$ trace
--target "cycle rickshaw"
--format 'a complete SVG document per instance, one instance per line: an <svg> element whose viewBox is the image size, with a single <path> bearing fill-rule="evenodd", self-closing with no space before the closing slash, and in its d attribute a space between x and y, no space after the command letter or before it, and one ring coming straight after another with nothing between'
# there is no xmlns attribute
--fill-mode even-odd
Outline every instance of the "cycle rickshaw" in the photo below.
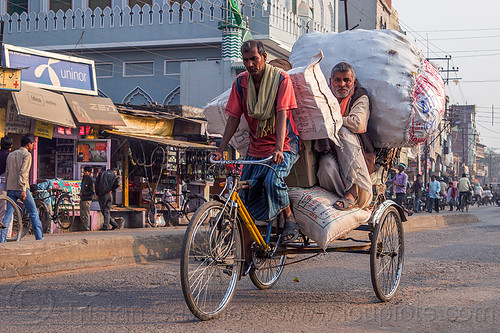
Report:
<svg viewBox="0 0 500 333"><path fill-rule="evenodd" d="M404 257L404 239L402 222L406 220L403 209L391 200L385 200L385 183L390 169L399 154L399 148L382 149L377 152L377 161L379 180L373 187L373 199L370 206L371 216L367 223L362 224L356 229L368 232L368 236L363 245L339 246L335 240L325 251L302 233L298 240L285 246L280 244L281 235L277 226L270 222L265 226L257 226L249 214L238 194L243 185L239 178L239 167L232 167L223 191L199 208L191 220L185 234L181 264L181 284L185 300L191 312L200 320L208 320L219 316L229 303L234 293L237 282L244 275L248 274L254 285L261 290L271 288L278 280L285 266L288 254L318 254L326 252L340 252L369 254L372 285L376 295L382 302L391 300L397 291L402 276ZM251 251L251 263L244 272L245 252L242 228L247 228L253 240ZM230 161L210 161L222 165L265 164L270 158L257 161L234 160ZM293 263L305 259L297 259Z"/></svg>

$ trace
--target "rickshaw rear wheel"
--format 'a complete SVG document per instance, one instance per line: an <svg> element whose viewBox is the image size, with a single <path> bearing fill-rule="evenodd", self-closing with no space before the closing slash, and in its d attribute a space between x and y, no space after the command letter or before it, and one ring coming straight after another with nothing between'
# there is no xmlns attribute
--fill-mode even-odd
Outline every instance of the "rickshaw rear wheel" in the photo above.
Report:
<svg viewBox="0 0 500 333"><path fill-rule="evenodd" d="M385 207L385 211L381 216L380 220L375 226L373 233L370 254L370 261L371 279L374 290L380 301L385 302L391 300L394 296L399 286L402 276L404 260L404 239L402 221L400 214L394 206Z"/></svg>
<svg viewBox="0 0 500 333"><path fill-rule="evenodd" d="M252 267L249 272L249 276L253 284L258 288L262 290L269 289L276 284L281 275L283 271L286 259L286 255L277 256L271 257L267 257L264 255L260 255L254 251L253 256L253 263Z"/></svg>

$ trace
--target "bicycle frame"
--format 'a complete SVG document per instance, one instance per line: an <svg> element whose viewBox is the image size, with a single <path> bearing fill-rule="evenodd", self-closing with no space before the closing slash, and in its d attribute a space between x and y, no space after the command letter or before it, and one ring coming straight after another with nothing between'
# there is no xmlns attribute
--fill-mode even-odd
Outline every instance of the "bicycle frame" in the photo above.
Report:
<svg viewBox="0 0 500 333"><path fill-rule="evenodd" d="M238 193L239 189L239 172L233 171L221 192L220 198L225 190L229 189L229 196L225 203L225 208L232 202L232 207L236 207L239 215L249 233L256 244L266 251L270 249L269 243L272 221L268 223L268 229L265 241L260 233L253 219L245 206ZM265 159L254 161L235 160L225 161L216 161L211 158L212 163L224 165L232 164L241 165L245 164L262 165L267 166L277 174L273 167L265 163L270 161L272 157L269 157Z"/></svg>

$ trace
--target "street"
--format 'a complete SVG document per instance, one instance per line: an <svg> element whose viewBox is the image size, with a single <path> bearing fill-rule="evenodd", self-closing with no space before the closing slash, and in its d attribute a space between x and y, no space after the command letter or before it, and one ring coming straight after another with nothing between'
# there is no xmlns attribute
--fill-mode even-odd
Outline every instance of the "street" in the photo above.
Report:
<svg viewBox="0 0 500 333"><path fill-rule="evenodd" d="M500 206L487 206L471 210L482 222L462 226L411 232L405 234L406 250L405 265L402 282L394 300L388 303L379 303L372 289L369 268L369 255L333 253L319 256L307 261L286 267L277 285L272 290L262 291L255 289L247 276L239 282L234 298L222 316L209 322L200 322L190 313L184 302L179 280L179 260L172 260L113 268L91 269L21 278L0 280L2 312L1 332L23 331L38 332L120 332L124 331L145 332L153 331L170 332L355 332L500 332Z"/></svg>

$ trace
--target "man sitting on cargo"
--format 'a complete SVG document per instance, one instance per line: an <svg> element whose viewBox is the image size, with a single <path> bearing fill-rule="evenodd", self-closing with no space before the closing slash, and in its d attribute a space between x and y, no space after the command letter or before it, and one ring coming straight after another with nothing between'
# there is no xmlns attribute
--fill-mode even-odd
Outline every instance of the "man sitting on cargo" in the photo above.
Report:
<svg viewBox="0 0 500 333"><path fill-rule="evenodd" d="M339 102L341 113L343 117L343 126L353 133L358 135L359 141L363 151L367 168L370 173L374 171L374 157L373 148L366 134L368 120L370 116L370 102L366 90L358 85L354 68L349 64L344 62L340 62L333 67L329 81L331 90ZM322 154L319 165L318 174L318 179L320 186L341 196L341 199L334 203L335 208L341 210L347 210L357 206L358 192L357 185L354 184L348 188L345 188L345 184L340 175L340 171L335 150L331 141L327 139L323 139L316 142L316 149Z"/></svg>

